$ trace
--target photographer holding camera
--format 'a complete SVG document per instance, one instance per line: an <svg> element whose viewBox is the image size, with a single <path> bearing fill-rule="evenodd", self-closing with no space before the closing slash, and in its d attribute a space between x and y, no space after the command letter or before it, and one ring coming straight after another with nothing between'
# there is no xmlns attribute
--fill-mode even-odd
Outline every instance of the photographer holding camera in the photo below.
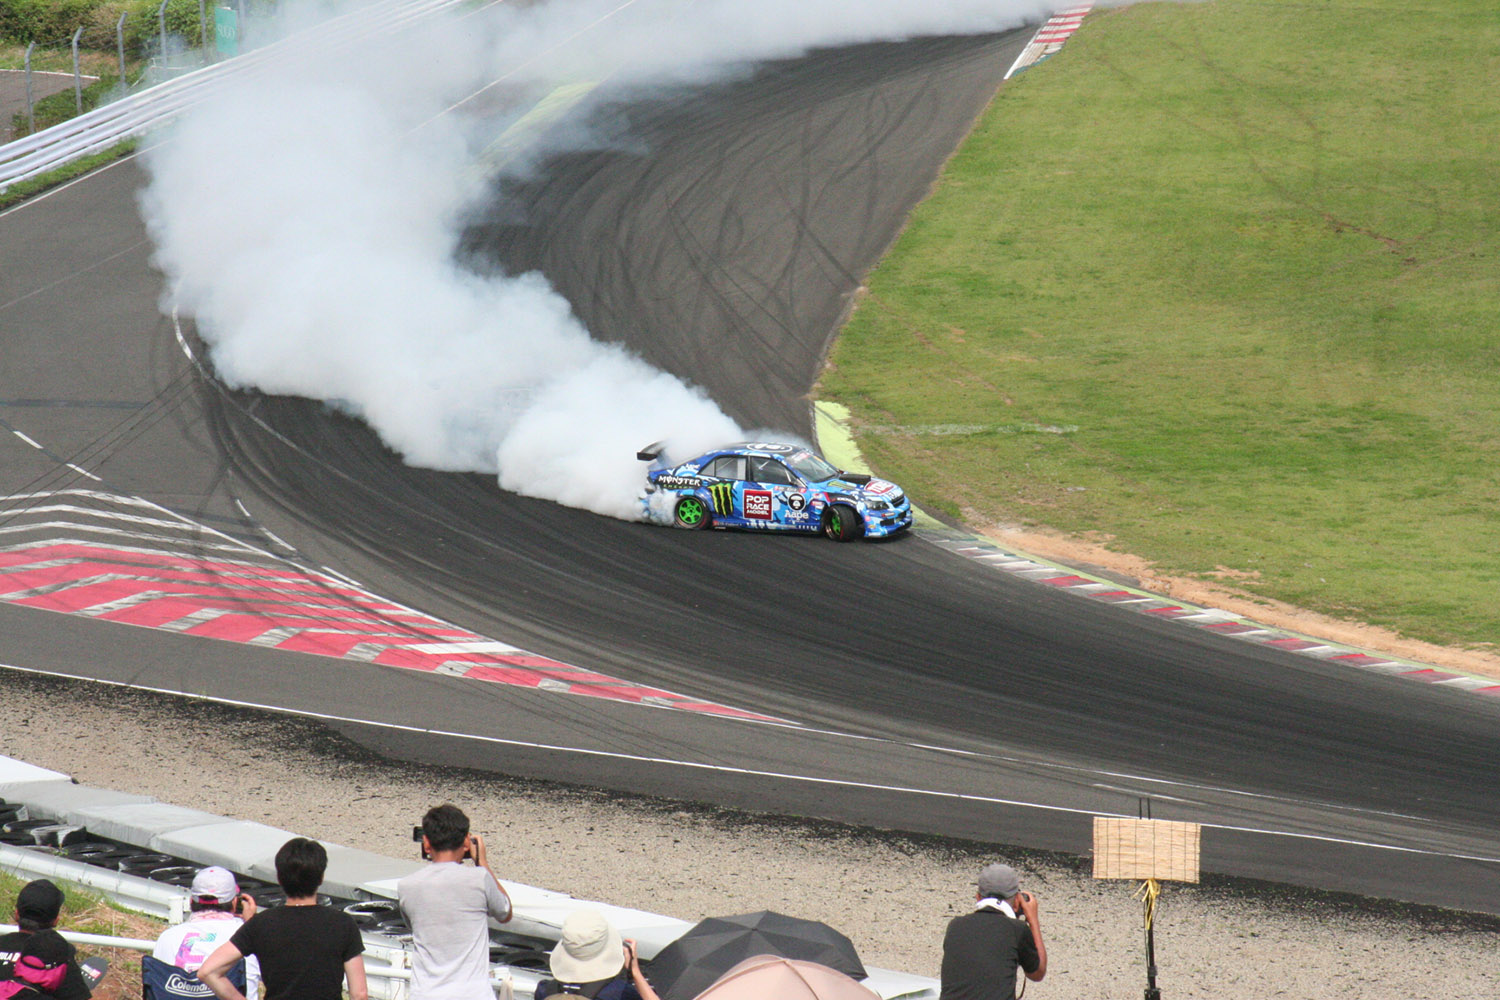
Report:
<svg viewBox="0 0 1500 1000"><path fill-rule="evenodd" d="M975 910L950 921L944 940L940 1000L1016 1000L1016 974L1019 968L1031 982L1043 980L1047 970L1047 951L1041 933L1036 897L1020 890L1018 873L1006 864L990 864L978 874Z"/></svg>
<svg viewBox="0 0 1500 1000"><path fill-rule="evenodd" d="M183 923L167 928L157 940L152 959L193 974L219 946L230 940L235 931L257 911L255 901L249 896L241 893L234 875L225 868L212 866L200 870L193 878L190 888L190 917ZM253 955L245 960L245 984L243 992L247 1000L258 1000L260 979L259 963Z"/></svg>
<svg viewBox="0 0 1500 1000"><path fill-rule="evenodd" d="M489 959L489 917L503 923L511 919L511 901L489 866L483 838L470 834L468 817L451 803L429 809L415 835L422 842L423 856L432 863L397 882L399 907L413 930L412 1000L493 1000ZM473 862L473 867L463 865L465 858Z"/></svg>

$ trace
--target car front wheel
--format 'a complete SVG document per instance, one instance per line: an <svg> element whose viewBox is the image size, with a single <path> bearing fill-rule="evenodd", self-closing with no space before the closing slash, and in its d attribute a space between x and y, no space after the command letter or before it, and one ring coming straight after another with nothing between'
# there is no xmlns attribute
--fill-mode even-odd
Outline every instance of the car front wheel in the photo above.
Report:
<svg viewBox="0 0 1500 1000"><path fill-rule="evenodd" d="M823 521L824 534L835 541L846 542L856 540L863 533L863 523L857 511L848 505L840 504L830 507Z"/></svg>

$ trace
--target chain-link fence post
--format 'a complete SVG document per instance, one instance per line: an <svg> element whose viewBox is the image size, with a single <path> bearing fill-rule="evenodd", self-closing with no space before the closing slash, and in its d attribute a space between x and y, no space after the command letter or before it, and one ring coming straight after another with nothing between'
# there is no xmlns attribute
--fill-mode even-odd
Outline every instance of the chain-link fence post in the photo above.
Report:
<svg viewBox="0 0 1500 1000"><path fill-rule="evenodd" d="M205 65L214 61L208 45L208 39L206 9L206 0L198 0L200 27L200 41L201 57Z"/></svg>
<svg viewBox="0 0 1500 1000"><path fill-rule="evenodd" d="M71 40L71 46L75 92L76 113L82 113L81 78L78 47L80 37L84 29L81 25L74 33Z"/></svg>
<svg viewBox="0 0 1500 1000"><path fill-rule="evenodd" d="M32 41L27 46L24 59L26 101L29 132L35 132L35 126L32 71L31 67L32 53L36 43Z"/></svg>
<svg viewBox="0 0 1500 1000"><path fill-rule="evenodd" d="M159 60L163 77L165 77L167 70L167 46L168 40L165 13L169 0L163 0L157 11L157 16L159 24L160 40Z"/></svg>
<svg viewBox="0 0 1500 1000"><path fill-rule="evenodd" d="M124 92L128 92L128 84L126 74L126 63L123 27L128 16L128 11L122 13L117 22L116 29L120 87Z"/></svg>

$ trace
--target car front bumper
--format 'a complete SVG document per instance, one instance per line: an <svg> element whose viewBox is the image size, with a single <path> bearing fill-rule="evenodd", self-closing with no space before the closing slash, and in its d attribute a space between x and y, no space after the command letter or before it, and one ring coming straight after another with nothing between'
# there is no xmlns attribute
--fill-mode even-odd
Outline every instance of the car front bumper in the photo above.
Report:
<svg viewBox="0 0 1500 1000"><path fill-rule="evenodd" d="M909 506L903 511L868 512L864 513L865 533L866 538L878 538L887 537L909 529L913 522L913 512Z"/></svg>

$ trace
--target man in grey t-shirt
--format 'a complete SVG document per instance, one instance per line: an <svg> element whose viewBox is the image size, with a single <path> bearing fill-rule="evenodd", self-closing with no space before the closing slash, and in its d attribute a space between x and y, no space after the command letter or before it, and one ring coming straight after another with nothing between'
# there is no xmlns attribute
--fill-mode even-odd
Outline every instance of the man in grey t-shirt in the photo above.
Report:
<svg viewBox="0 0 1500 1000"><path fill-rule="evenodd" d="M454 805L446 804L430 809L422 821L423 853L432 863L397 882L400 909L412 928L414 957L411 1000L493 1000L489 959L489 917L503 923L511 919L511 900L488 865L486 848L480 836L470 835L468 817ZM462 864L465 857L475 862L472 867Z"/></svg>

